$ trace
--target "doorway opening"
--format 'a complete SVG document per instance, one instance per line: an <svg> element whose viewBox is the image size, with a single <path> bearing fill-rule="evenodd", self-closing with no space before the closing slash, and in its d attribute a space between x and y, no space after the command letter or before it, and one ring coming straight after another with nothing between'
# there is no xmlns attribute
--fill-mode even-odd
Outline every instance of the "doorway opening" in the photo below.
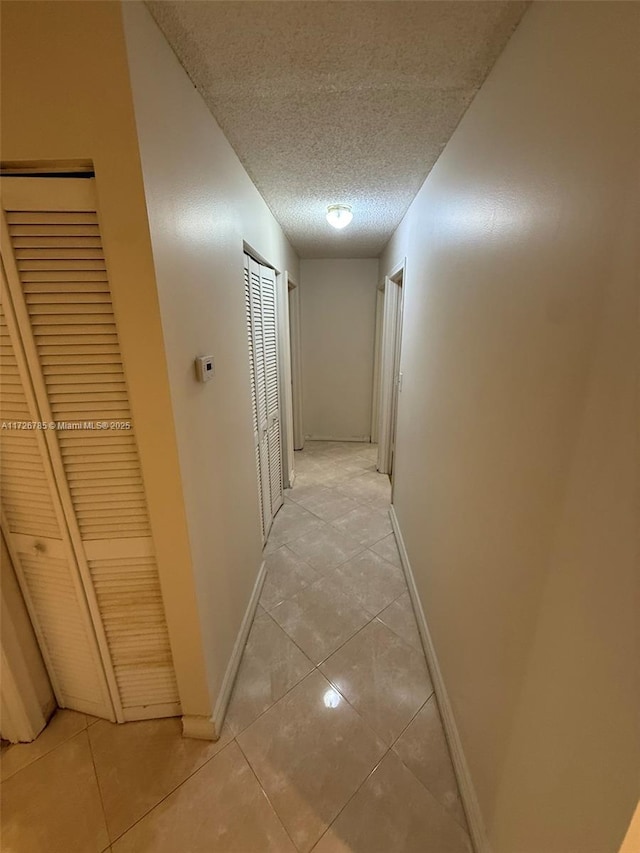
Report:
<svg viewBox="0 0 640 853"><path fill-rule="evenodd" d="M393 486L396 450L397 418L399 401L402 385L401 359L402 339L402 329L405 264L404 260L385 277L383 308L381 352L378 433L378 471L389 475Z"/></svg>
<svg viewBox="0 0 640 853"><path fill-rule="evenodd" d="M304 436L302 410L302 380L301 347L300 304L300 296L299 287L289 279L288 284L289 330L291 370L292 419L293 447L296 451L304 449Z"/></svg>

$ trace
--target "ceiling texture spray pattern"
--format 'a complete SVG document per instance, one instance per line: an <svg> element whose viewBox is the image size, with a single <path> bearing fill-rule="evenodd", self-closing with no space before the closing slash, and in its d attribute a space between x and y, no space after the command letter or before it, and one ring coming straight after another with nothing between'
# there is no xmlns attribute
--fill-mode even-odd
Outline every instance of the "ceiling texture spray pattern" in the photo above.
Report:
<svg viewBox="0 0 640 853"><path fill-rule="evenodd" d="M190 0L174 2L148 0L148 8L301 258L376 257L387 242L520 20L527 6L526 2L371 2L367 0L298 2ZM353 222L343 231L336 231L326 222L327 205L344 202L353 208Z"/></svg>

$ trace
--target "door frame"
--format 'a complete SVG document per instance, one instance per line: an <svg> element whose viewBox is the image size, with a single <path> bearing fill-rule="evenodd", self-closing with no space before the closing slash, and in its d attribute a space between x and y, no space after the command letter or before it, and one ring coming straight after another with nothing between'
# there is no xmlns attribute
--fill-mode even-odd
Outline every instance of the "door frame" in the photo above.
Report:
<svg viewBox="0 0 640 853"><path fill-rule="evenodd" d="M378 285L376 293L376 308L375 323L374 346L374 360L371 421L371 443L377 444L379 439L380 407L380 390L381 380L380 376L381 368L382 346L382 336L384 309L384 295L385 287L384 282Z"/></svg>
<svg viewBox="0 0 640 853"><path fill-rule="evenodd" d="M283 482L284 488L291 488L295 479L294 460L295 441L296 405L294 386L296 382L294 357L296 353L292 330L291 292L297 292L297 286L291 279L289 272L285 271L278 280L277 295L278 304L279 366L280 372L281 412ZM294 323L297 318L293 317Z"/></svg>
<svg viewBox="0 0 640 853"><path fill-rule="evenodd" d="M400 391L400 370L401 356L403 291L406 275L406 257L384 277L384 300L381 349L378 433L378 455L377 470L382 473L392 474L392 445L397 419L397 397Z"/></svg>
<svg viewBox="0 0 640 853"><path fill-rule="evenodd" d="M294 283L289 278L288 291L290 344L292 412L293 420L292 426L293 440L293 450L300 450L304 448L303 410L302 389L302 361L301 328L300 291L299 285Z"/></svg>

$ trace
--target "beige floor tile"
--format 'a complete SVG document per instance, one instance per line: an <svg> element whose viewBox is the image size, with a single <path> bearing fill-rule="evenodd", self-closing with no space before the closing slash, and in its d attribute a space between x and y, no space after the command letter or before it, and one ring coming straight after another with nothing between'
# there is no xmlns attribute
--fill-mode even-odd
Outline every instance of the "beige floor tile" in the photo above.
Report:
<svg viewBox="0 0 640 853"><path fill-rule="evenodd" d="M472 853L471 844L467 835L393 753L389 752L342 812L314 849L314 853Z"/></svg>
<svg viewBox="0 0 640 853"><path fill-rule="evenodd" d="M269 803L241 751L235 742L230 744L176 790L113 845L113 853L295 853L295 849Z"/></svg>
<svg viewBox="0 0 640 853"><path fill-rule="evenodd" d="M272 608L282 601L292 597L318 578L317 572L304 560L286 546L282 546L266 556L267 574L260 598L260 604L268 610Z"/></svg>
<svg viewBox="0 0 640 853"><path fill-rule="evenodd" d="M273 522L269 536L269 545L283 545L321 526L322 522L298 504L292 503L284 506L280 509Z"/></svg>
<svg viewBox="0 0 640 853"><path fill-rule="evenodd" d="M346 496L341 494L334 489L325 489L323 492L306 500L304 504L305 508L322 520L326 522L330 522L342 517L359 506L357 502Z"/></svg>
<svg viewBox="0 0 640 853"><path fill-rule="evenodd" d="M48 753L87 727L88 718L83 714L68 710L58 709L40 735L32 743L18 744L13 744L3 750L0 758L1 776L3 781L42 756Z"/></svg>
<svg viewBox="0 0 640 853"><path fill-rule="evenodd" d="M2 817L2 849L8 853L69 853L75 851L86 853L101 853L110 844L105 823L86 730L82 731L52 751L25 767L3 783L1 795Z"/></svg>
<svg viewBox="0 0 640 853"><path fill-rule="evenodd" d="M182 737L180 720L176 717L117 725L102 721L88 729L111 841L115 840L135 822L222 748L232 735L230 731L224 732L219 741L213 742Z"/></svg>
<svg viewBox="0 0 640 853"><path fill-rule="evenodd" d="M370 506L379 509L383 510L388 511L390 504L390 494L377 494L373 493L365 502Z"/></svg>
<svg viewBox="0 0 640 853"><path fill-rule="evenodd" d="M374 451L372 452L368 450L359 450L350 460L350 464L356 464L366 470L370 470L373 472L377 472L378 451L376 444Z"/></svg>
<svg viewBox="0 0 640 853"><path fill-rule="evenodd" d="M349 704L337 693L317 670L309 676L239 736L238 741L280 818L300 851L307 853L384 753L384 746Z"/></svg>
<svg viewBox="0 0 640 853"><path fill-rule="evenodd" d="M264 607L258 602L254 616L254 621L256 621L267 618L268 614Z"/></svg>
<svg viewBox="0 0 640 853"><path fill-rule="evenodd" d="M296 475L296 482L290 493L290 498L304 509L309 501L320 499L330 491L326 486L317 484L307 485L303 485L298 482L298 478Z"/></svg>
<svg viewBox="0 0 640 853"><path fill-rule="evenodd" d="M315 663L319 663L335 651L370 620L371 616L353 601L338 590L330 579L322 578L291 599L280 604L271 611L271 615L309 658Z"/></svg>
<svg viewBox="0 0 640 853"><path fill-rule="evenodd" d="M374 544L370 546L372 550L387 560L400 568L402 567L401 561L394 534L390 534Z"/></svg>
<svg viewBox="0 0 640 853"><path fill-rule="evenodd" d="M354 499L359 502L370 502L376 499L386 499L387 504L390 500L391 488L389 479L387 475L371 472L364 472L358 476L353 477L337 487L339 491Z"/></svg>
<svg viewBox="0 0 640 853"><path fill-rule="evenodd" d="M333 521L333 526L341 532L355 539L363 545L368 546L387 536L392 530L387 510L361 505L350 511L344 516Z"/></svg>
<svg viewBox="0 0 640 853"><path fill-rule="evenodd" d="M389 746L393 743L433 691L423 655L408 645L378 620L374 620L359 632L321 666L321 671L345 696L365 720Z"/></svg>
<svg viewBox="0 0 640 853"><path fill-rule="evenodd" d="M254 622L244 652L225 721L236 735L243 730L313 669L314 665L300 650L274 620L268 616Z"/></svg>
<svg viewBox="0 0 640 853"><path fill-rule="evenodd" d="M351 558L364 549L357 540L343 534L330 525L318 521L319 526L309 531L288 543L292 551L307 561L312 567L321 572L330 569Z"/></svg>
<svg viewBox="0 0 640 853"><path fill-rule="evenodd" d="M322 468L296 474L294 489L299 489L314 486L322 486L327 474L326 469Z"/></svg>
<svg viewBox="0 0 640 853"><path fill-rule="evenodd" d="M406 765L451 815L466 829L466 820L435 696L433 695L403 733L394 746L394 750Z"/></svg>
<svg viewBox="0 0 640 853"><path fill-rule="evenodd" d="M394 632L417 650L422 653L423 649L408 591L399 597L399 598L378 614L378 618Z"/></svg>
<svg viewBox="0 0 640 853"><path fill-rule="evenodd" d="M351 597L373 616L377 614L400 596L407 589L402 571L370 550L365 550L354 558L340 565L326 574L344 594Z"/></svg>

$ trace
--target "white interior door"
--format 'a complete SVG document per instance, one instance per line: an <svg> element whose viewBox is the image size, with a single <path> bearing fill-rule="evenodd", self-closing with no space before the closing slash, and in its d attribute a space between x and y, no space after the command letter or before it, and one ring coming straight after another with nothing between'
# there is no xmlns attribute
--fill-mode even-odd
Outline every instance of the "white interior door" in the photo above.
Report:
<svg viewBox="0 0 640 853"><path fill-rule="evenodd" d="M265 381L267 408L267 433L269 477L269 488L271 513L272 519L283 503L282 450L282 440L278 354L278 334L276 280L274 270L261 265L260 270L265 362Z"/></svg>
<svg viewBox="0 0 640 853"><path fill-rule="evenodd" d="M16 464L26 465L39 492L22 490L26 503L19 504L20 491L15 489L5 499L9 542L43 649L54 687L65 706L88 711L79 686L93 684L92 702L102 702L97 715L126 721L181 713L135 435L99 223L94 179L11 178L3 180L2 254L12 318L9 330L20 367L17 394L33 395L29 418L57 427L32 434L40 449L40 464L15 454ZM60 659L77 680L67 687L56 677ZM47 489L61 507L62 518L44 500ZM25 512L32 519L28 529L15 526L26 523ZM34 520L35 507L42 515Z"/></svg>
<svg viewBox="0 0 640 853"><path fill-rule="evenodd" d="M273 518L283 502L282 453L282 435L280 417L280 399L278 357L278 334L276 280L274 270L261 265L249 256L245 254L245 297L247 311L255 449L263 535L266 540Z"/></svg>
<svg viewBox="0 0 640 853"><path fill-rule="evenodd" d="M396 443L398 406L402 375L400 371L401 361L401 345L404 291L401 282L398 281L396 299L396 320L395 325L393 362L394 360L393 373L392 400L389 445L389 455L390 461L389 472L393 483L393 478Z"/></svg>
<svg viewBox="0 0 640 853"><path fill-rule="evenodd" d="M41 421L28 374L3 273L0 307L0 345L2 360L0 379L0 408L2 459L0 470L0 492L2 503L2 529L33 625L58 705L115 721L112 698L85 588L78 570L63 511L55 485L55 478L43 432L28 427Z"/></svg>
<svg viewBox="0 0 640 853"><path fill-rule="evenodd" d="M269 494L267 416L266 387L264 365L264 343L262 325L260 267L253 259L245 254L245 300L247 315L247 324L254 435L254 440L259 502L262 532L264 540L268 534L272 519Z"/></svg>
<svg viewBox="0 0 640 853"><path fill-rule="evenodd" d="M378 432L379 439L377 468L382 473L392 474L395 454L398 403L401 381L400 367L403 303L403 267L392 277L387 277L385 282L380 373L380 399L379 408L380 412Z"/></svg>
<svg viewBox="0 0 640 853"><path fill-rule="evenodd" d="M298 286L291 286L288 291L289 309L291 365L291 383L293 426L293 442L294 450L302 450L304 446L304 437L302 411L301 349L300 320L300 298Z"/></svg>

